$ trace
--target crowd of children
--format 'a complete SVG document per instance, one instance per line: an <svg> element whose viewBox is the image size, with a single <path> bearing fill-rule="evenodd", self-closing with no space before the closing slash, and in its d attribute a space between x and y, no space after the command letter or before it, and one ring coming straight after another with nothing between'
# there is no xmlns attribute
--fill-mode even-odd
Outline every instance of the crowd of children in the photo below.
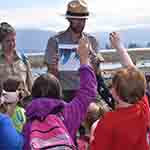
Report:
<svg viewBox="0 0 150 150"><path fill-rule="evenodd" d="M1 55L7 60L4 60L7 68L2 68L7 72L3 72L2 74L6 73L7 79L0 78L0 130L1 134L0 139L0 149L5 150L38 150L42 149L65 150L90 150L121 150L149 150L149 131L150 127L149 116L149 105L148 101L149 95L149 84L145 84L150 81L147 74L146 78L143 73L136 68L121 41L119 36L116 32L110 33L110 42L112 47L115 48L120 57L120 61L124 67L116 72L112 78L112 83L111 88L107 88L104 80L99 70L93 69L93 65L89 59L89 55L91 47L87 38L80 38L79 45L77 51L80 58L80 67L79 71L80 77L80 85L79 89L75 94L73 98L66 103L63 99L63 91L59 80L53 75L49 73L40 75L34 82L32 86L27 88L27 81L29 73L25 74L26 70L28 72L30 65L28 65L27 69L15 73L16 69L12 64L17 62L23 65L21 61L16 54L13 55L16 61L12 60L4 55ZM1 27L0 29L0 42L5 45L10 39L10 47L13 46L13 37L15 36L15 32L10 29L6 36L1 36Z"/></svg>

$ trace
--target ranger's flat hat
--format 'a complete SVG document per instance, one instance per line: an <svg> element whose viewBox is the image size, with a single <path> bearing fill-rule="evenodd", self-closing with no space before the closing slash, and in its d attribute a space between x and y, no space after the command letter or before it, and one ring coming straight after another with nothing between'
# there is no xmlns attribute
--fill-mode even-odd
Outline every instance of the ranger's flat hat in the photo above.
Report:
<svg viewBox="0 0 150 150"><path fill-rule="evenodd" d="M74 1L70 1L67 6L67 10L65 16L67 18L79 18L80 19L84 18L88 18L89 14L87 3L86 4L85 0L72 0Z"/></svg>

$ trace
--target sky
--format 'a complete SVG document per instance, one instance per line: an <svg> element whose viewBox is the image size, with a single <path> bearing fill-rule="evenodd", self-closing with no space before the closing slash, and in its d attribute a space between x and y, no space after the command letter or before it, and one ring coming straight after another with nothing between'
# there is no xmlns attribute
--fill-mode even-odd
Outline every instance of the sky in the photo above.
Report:
<svg viewBox="0 0 150 150"><path fill-rule="evenodd" d="M104 31L111 31L132 28L137 28L150 27L150 10L149 8L150 4L150 0L116 0L87 0L88 5L91 15L87 21L87 24L85 30L89 32ZM23 0L25 1L17 0L7 0L1 1L0 10L0 20L8 22L17 28L28 28L45 30L49 30L58 31L66 29L68 25L68 23L64 16L66 9L67 3L71 0Z"/></svg>

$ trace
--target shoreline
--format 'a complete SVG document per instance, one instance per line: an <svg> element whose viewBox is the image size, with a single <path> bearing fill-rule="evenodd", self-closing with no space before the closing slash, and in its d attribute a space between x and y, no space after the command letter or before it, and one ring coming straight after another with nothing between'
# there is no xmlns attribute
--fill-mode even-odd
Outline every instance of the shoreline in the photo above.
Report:
<svg viewBox="0 0 150 150"><path fill-rule="evenodd" d="M128 49L128 52L131 58L135 64L138 62L142 60L144 61L145 60L150 60L150 48L136 48L134 49ZM45 66L44 61L44 52L40 52L42 53L25 53L25 54L28 58L31 64L31 66L35 67L35 68L39 67L43 67ZM105 63L115 63L120 62L120 59L118 55L114 49L110 49L108 50L100 50L99 52L101 53L105 60Z"/></svg>

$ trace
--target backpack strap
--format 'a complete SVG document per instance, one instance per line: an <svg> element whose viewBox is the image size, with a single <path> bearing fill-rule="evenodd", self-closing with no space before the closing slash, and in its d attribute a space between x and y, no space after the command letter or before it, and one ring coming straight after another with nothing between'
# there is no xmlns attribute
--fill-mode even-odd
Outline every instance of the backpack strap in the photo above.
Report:
<svg viewBox="0 0 150 150"><path fill-rule="evenodd" d="M71 145L63 144L56 144L58 145L49 146L39 149L42 150L46 150L51 148L60 147L60 148L63 147L67 147L71 150L75 150L75 146Z"/></svg>

